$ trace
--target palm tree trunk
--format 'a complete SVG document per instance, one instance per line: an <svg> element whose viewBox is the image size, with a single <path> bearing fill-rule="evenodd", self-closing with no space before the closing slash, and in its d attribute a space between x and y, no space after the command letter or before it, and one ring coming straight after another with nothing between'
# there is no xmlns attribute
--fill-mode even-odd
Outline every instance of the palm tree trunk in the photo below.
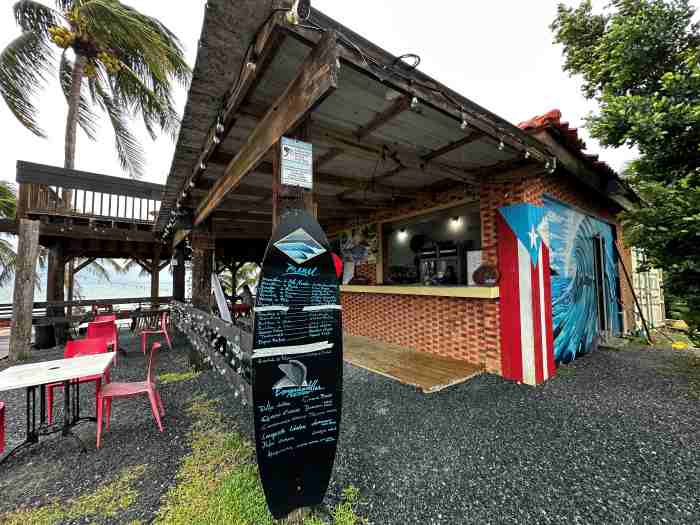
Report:
<svg viewBox="0 0 700 525"><path fill-rule="evenodd" d="M81 88L86 58L81 55L77 55L72 74L72 78L71 89L68 100L68 110L65 139L64 168L70 169L74 169L75 165L75 159L77 132L78 115L80 100Z"/></svg>
<svg viewBox="0 0 700 525"><path fill-rule="evenodd" d="M83 74L86 61L85 57L77 54L72 73L71 90L68 99L68 110L66 126L64 150L64 168L69 169L74 169L75 165L75 158L77 139L77 131L78 115ZM72 301L75 274L74 270L75 258L71 258L69 264L69 294L68 301ZM64 205L67 209L71 206L72 198L72 189L64 189L62 196ZM69 320L72 316L72 306L69 306Z"/></svg>

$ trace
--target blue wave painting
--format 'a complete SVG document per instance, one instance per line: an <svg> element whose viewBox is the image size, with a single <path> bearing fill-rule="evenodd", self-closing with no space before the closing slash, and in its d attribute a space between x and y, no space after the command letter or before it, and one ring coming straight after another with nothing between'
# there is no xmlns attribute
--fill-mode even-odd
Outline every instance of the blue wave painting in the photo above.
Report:
<svg viewBox="0 0 700 525"><path fill-rule="evenodd" d="M275 243L275 247L279 249L298 264L301 264L313 258L326 252L325 248L312 237L303 229L299 228Z"/></svg>
<svg viewBox="0 0 700 525"><path fill-rule="evenodd" d="M615 334L620 333L620 316L618 292L618 272L613 245L614 239L611 225L578 212L561 203L546 198L545 205L549 240L553 310L554 350L556 363L566 363L591 350L596 337L600 332L598 317L598 304L596 290L594 248L593 238L599 236L603 239L605 250L605 298L609 330Z"/></svg>

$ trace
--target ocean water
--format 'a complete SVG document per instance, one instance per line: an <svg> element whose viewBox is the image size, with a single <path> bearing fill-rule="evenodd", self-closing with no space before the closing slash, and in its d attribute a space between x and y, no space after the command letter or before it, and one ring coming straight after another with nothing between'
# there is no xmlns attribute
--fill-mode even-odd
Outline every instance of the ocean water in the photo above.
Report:
<svg viewBox="0 0 700 525"><path fill-rule="evenodd" d="M85 300L98 299L113 299L146 297L150 296L150 276L142 276L139 271L134 270L125 274L118 274L111 271L109 282L88 273L79 273L77 277L80 298ZM167 267L160 273L159 296L166 297L172 295L172 277ZM41 302L46 300L46 275L44 271L40 276L41 283L40 288L35 288L34 295L35 302ZM13 292L13 282L8 285L0 288L0 303L7 304L12 302ZM187 288L189 288L189 279L187 279Z"/></svg>

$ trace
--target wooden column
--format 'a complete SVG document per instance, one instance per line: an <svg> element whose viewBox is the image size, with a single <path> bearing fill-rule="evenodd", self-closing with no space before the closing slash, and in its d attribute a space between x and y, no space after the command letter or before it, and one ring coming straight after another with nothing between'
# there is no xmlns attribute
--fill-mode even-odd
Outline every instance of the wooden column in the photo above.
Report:
<svg viewBox="0 0 700 525"><path fill-rule="evenodd" d="M64 244L59 240L49 251L47 275L47 285L46 300L64 302L64 296L66 260L64 252ZM64 344L66 340L67 326L66 321L54 321L54 331L57 344ZM50 317L62 318L66 315L63 307L47 308L47 315Z"/></svg>
<svg viewBox="0 0 700 525"><path fill-rule="evenodd" d="M173 276L173 295L174 299L181 302L185 300L185 281L186 273L184 247L181 245L176 248L174 256L176 264L174 267Z"/></svg>
<svg viewBox="0 0 700 525"><path fill-rule="evenodd" d="M13 313L11 325L11 332L9 350L9 360L15 361L27 355L31 346L32 317L35 281L34 283L36 265L39 248L39 222L21 218L19 226L19 239L17 252L15 277L13 297Z"/></svg>
<svg viewBox="0 0 700 525"><path fill-rule="evenodd" d="M64 248L63 243L59 241L49 250L47 277L46 301L64 301L65 273L66 259L64 253ZM51 309L51 315L59 317L63 315L63 308Z"/></svg>
<svg viewBox="0 0 700 525"><path fill-rule="evenodd" d="M67 301L72 303L74 296L75 267L75 257L70 257L67 262L68 272ZM70 322L72 319L73 309L71 305L67 309L67 316Z"/></svg>
<svg viewBox="0 0 700 525"><path fill-rule="evenodd" d="M203 232L193 232L191 237L192 247L192 303L194 307L209 312L211 304L211 276L213 269L213 261L214 243L210 234Z"/></svg>
<svg viewBox="0 0 700 525"><path fill-rule="evenodd" d="M273 159L272 168L273 180L272 197L273 212L272 223L274 231L281 217L288 208L303 208L316 219L318 216L318 208L314 191L316 183L315 166L312 181L312 190L310 190L283 185L281 179L281 141L278 141L273 148ZM301 141L308 141L310 136L309 129L309 121L307 118L296 130L288 135L291 138Z"/></svg>
<svg viewBox="0 0 700 525"><path fill-rule="evenodd" d="M161 244L156 244L153 251L153 257L150 274L151 274L151 298L153 303L157 306L159 297L159 285L160 263L162 248Z"/></svg>

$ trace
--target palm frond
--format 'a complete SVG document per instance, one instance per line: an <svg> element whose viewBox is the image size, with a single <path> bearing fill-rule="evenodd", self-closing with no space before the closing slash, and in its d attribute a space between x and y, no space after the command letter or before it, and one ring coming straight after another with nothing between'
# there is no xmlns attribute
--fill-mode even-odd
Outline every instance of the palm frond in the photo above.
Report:
<svg viewBox="0 0 700 525"><path fill-rule="evenodd" d="M88 100L82 88L78 108L78 123L87 136L94 141L96 140L96 134L98 125L96 116L92 111ZM59 79L62 90L67 101L69 100L73 79L73 65L68 58L65 50L61 56L59 68Z"/></svg>
<svg viewBox="0 0 700 525"><path fill-rule="evenodd" d="M47 42L39 34L32 32L25 32L8 44L0 55L0 92L10 110L25 127L40 137L47 137L37 122L38 111L33 100L45 85L53 64L53 53Z"/></svg>
<svg viewBox="0 0 700 525"><path fill-rule="evenodd" d="M5 181L0 181L0 217L9 218L15 218L17 203L15 189L12 183Z"/></svg>
<svg viewBox="0 0 700 525"><path fill-rule="evenodd" d="M119 103L112 98L107 90L103 87L101 82L97 80L93 84L98 102L108 116L114 132L115 140L115 145L119 161L123 170L129 173L131 177L138 179L143 175L145 164L145 153L138 140L131 132L128 126L128 119Z"/></svg>
<svg viewBox="0 0 700 525"><path fill-rule="evenodd" d="M113 52L124 67L119 71L109 74L113 97L116 103L136 112L141 112L146 126L151 136L155 137L155 128L159 128L175 138L179 129L179 119L173 103L171 80L187 86L191 72L184 59L184 54L178 38L158 21L114 0L88 0L80 5L80 11L87 21L87 30L101 46Z"/></svg>
<svg viewBox="0 0 700 525"><path fill-rule="evenodd" d="M4 286L10 283L16 268L16 253L11 243L5 239L0 238L0 286Z"/></svg>
<svg viewBox="0 0 700 525"><path fill-rule="evenodd" d="M102 264L102 260L95 260L90 264L85 267L81 272L86 272L101 280L108 282L111 282L111 276L107 268ZM75 261L77 266L83 262L84 262L84 259L79 259Z"/></svg>
<svg viewBox="0 0 700 525"><path fill-rule="evenodd" d="M39 2L32 0L20 0L14 4L13 9L15 19L23 32L32 32L47 40L50 37L48 31L49 27L61 25L63 21L62 14Z"/></svg>
<svg viewBox="0 0 700 525"><path fill-rule="evenodd" d="M101 265L108 269L117 274L121 274L126 273L123 265L119 263L117 259L106 258L108 259L100 259L99 261Z"/></svg>

